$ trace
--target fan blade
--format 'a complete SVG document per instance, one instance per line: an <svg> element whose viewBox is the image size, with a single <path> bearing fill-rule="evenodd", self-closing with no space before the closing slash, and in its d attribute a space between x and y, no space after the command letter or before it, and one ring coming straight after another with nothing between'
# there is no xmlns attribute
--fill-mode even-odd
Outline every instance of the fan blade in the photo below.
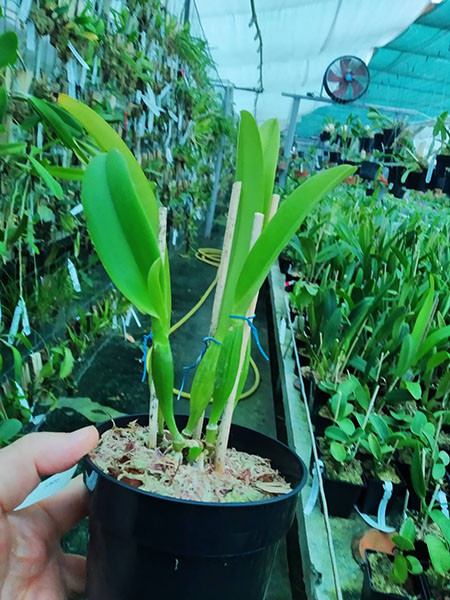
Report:
<svg viewBox="0 0 450 600"><path fill-rule="evenodd" d="M343 58L341 59L340 60L340 68L343 75L345 75L346 72L348 72L351 59L349 58Z"/></svg>
<svg viewBox="0 0 450 600"><path fill-rule="evenodd" d="M364 88L359 82L353 79L350 83L351 87L352 86L354 97L356 97L363 92Z"/></svg>
<svg viewBox="0 0 450 600"><path fill-rule="evenodd" d="M355 63L355 66L352 65L352 71L353 75L367 77L367 66L363 63L356 63L356 61L352 61Z"/></svg>
<svg viewBox="0 0 450 600"><path fill-rule="evenodd" d="M345 96L348 89L349 85L347 82L343 81L335 91L333 91L333 95L339 98L343 99Z"/></svg>
<svg viewBox="0 0 450 600"><path fill-rule="evenodd" d="M338 75L335 73L330 69L327 74L327 80L331 82L341 82L343 81L343 77L340 75Z"/></svg>

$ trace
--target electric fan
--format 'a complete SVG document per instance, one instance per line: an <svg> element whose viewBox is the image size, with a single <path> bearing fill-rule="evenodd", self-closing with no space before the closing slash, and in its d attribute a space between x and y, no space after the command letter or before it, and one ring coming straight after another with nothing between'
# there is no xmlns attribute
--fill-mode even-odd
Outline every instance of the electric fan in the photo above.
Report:
<svg viewBox="0 0 450 600"><path fill-rule="evenodd" d="M354 101L361 97L368 89L370 78L368 67L361 59L355 56L344 56L336 59L328 66L325 72L323 80L323 85L327 93L334 102L345 104Z"/></svg>

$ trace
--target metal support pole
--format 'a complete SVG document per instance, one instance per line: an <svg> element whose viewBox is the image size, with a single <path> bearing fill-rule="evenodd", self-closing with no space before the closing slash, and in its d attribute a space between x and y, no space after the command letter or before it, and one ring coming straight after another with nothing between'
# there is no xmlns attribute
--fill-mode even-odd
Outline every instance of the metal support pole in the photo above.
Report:
<svg viewBox="0 0 450 600"><path fill-rule="evenodd" d="M285 186L286 182L288 167L288 161L291 155L293 142L294 141L296 125L300 102L300 98L295 96L293 98L290 114L288 127L286 135L283 154L286 161L286 166L280 176L279 181L281 187Z"/></svg>
<svg viewBox="0 0 450 600"><path fill-rule="evenodd" d="M214 222L215 211L219 189L223 158L224 154L225 136L221 135L219 150L216 157L214 179L210 204L206 218L205 229L205 236L208 240L211 236L212 229ZM233 89L231 85L227 85L225 88L224 101L224 115L228 116L231 108L232 100L232 93Z"/></svg>

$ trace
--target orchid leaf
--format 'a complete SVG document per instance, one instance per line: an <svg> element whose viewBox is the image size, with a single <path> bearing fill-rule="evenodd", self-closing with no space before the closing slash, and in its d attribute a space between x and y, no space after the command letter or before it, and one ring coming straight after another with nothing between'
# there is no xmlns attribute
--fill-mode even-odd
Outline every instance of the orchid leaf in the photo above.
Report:
<svg viewBox="0 0 450 600"><path fill-rule="evenodd" d="M280 129L278 119L270 119L263 124L260 128L260 135L262 147L264 175L264 199L263 212L265 216L265 222L267 223L271 204L279 150L280 138Z"/></svg>
<svg viewBox="0 0 450 600"><path fill-rule="evenodd" d="M53 177L45 167L38 161L30 155L28 155L28 159L33 166L36 172L41 178L45 183L52 193L59 199L63 199L63 191L61 186Z"/></svg>

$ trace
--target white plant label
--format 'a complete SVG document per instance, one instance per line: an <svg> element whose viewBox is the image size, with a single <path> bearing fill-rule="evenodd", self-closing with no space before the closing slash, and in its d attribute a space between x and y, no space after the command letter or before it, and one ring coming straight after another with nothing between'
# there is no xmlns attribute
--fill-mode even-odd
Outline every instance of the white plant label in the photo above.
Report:
<svg viewBox="0 0 450 600"><path fill-rule="evenodd" d="M31 5L32 0L22 0L18 14L18 19L24 23L28 20L29 14L30 13Z"/></svg>
<svg viewBox="0 0 450 600"><path fill-rule="evenodd" d="M12 344L16 335L18 331L20 320L22 314L23 306L19 299L13 314L13 318L11 323L8 335L8 344Z"/></svg>
<svg viewBox="0 0 450 600"><path fill-rule="evenodd" d="M68 43L68 48L69 48L76 59L81 65L83 67L87 70L91 70L89 66L76 49L70 40Z"/></svg>
<svg viewBox="0 0 450 600"><path fill-rule="evenodd" d="M77 293L81 292L81 288L76 268L70 258L68 258L67 261L69 275L71 279L73 287L73 288Z"/></svg>
<svg viewBox="0 0 450 600"><path fill-rule="evenodd" d="M134 319L138 327L141 327L141 323L134 308L135 307L130 307L129 311Z"/></svg>
<svg viewBox="0 0 450 600"><path fill-rule="evenodd" d="M76 98L76 81L75 66L75 62L71 58L66 64L66 69L68 80L68 86L69 96Z"/></svg>
<svg viewBox="0 0 450 600"><path fill-rule="evenodd" d="M21 316L22 324L22 332L24 335L29 336L31 332L31 330L25 300L22 298L18 301L22 303L22 312Z"/></svg>
<svg viewBox="0 0 450 600"><path fill-rule="evenodd" d="M287 327L287 322L285 317L283 317L280 322L279 337L280 344L284 344L285 343Z"/></svg>
<svg viewBox="0 0 450 600"><path fill-rule="evenodd" d="M178 237L178 230L175 228L173 228L172 231L172 241L171 239L172 246L176 246L177 241Z"/></svg>
<svg viewBox="0 0 450 600"><path fill-rule="evenodd" d="M98 72L98 55L95 55L94 57L92 74L91 76L91 80L92 84L96 84L97 80Z"/></svg>
<svg viewBox="0 0 450 600"><path fill-rule="evenodd" d="M42 123L38 123L36 135L36 145L38 148L42 148L43 142L43 127Z"/></svg>
<svg viewBox="0 0 450 600"><path fill-rule="evenodd" d="M83 212L83 207L81 203L79 203L69 211L72 216L75 216Z"/></svg>
<svg viewBox="0 0 450 600"><path fill-rule="evenodd" d="M77 466L76 464L75 466L68 470L54 475L39 484L25 499L21 504L14 509L16 511L21 510L41 501L55 494L65 488L72 478L76 470Z"/></svg>
<svg viewBox="0 0 450 600"><path fill-rule="evenodd" d="M26 47L29 52L34 53L36 50L36 32L34 23L30 21L27 22L26 31Z"/></svg>

